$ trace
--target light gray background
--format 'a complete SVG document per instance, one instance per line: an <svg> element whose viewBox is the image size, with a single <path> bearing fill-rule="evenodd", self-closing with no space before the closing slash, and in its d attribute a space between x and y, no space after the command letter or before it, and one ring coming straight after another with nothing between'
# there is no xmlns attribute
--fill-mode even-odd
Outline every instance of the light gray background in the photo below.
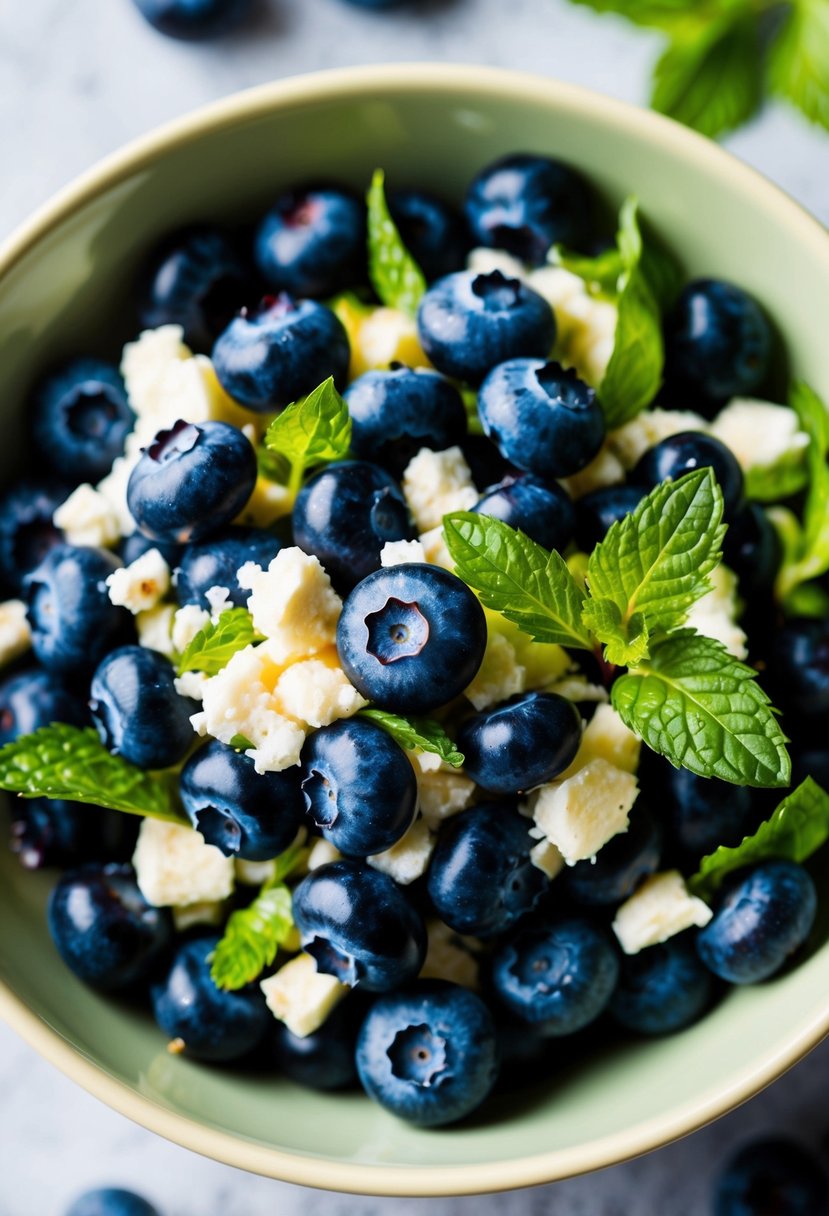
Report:
<svg viewBox="0 0 829 1216"><path fill-rule="evenodd" d="M167 41L146 27L128 0L0 0L0 239L58 187L127 140L176 115L238 89L285 75L333 66L404 59L464 61L510 66L574 81L634 102L644 101L646 73L660 40L612 17L598 18L561 0L423 0L414 13L372 14L336 0L262 0L260 17L251 30L215 46L186 46ZM825 1097L829 1068L829 1046L817 1052L760 1098L713 1127L643 1160L552 1187L478 1199L435 1201L389 1201L327 1195L248 1176L197 1157L144 1132L76 1088L0 1026L0 1216L59 1216L78 1190L110 1181L134 1186L156 1201L165 1216L366 1216L423 1214L425 1207L446 1216L707 1216L712 1177L730 1147L756 1132L787 1128L817 1144L829 1129ZM816 132L783 106L775 106L728 144L829 223L829 136Z"/></svg>

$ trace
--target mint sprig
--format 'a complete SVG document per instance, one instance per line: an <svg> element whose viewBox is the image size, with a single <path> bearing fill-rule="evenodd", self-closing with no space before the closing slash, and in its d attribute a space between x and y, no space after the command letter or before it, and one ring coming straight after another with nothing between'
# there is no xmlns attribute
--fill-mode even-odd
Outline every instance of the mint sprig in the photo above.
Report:
<svg viewBox="0 0 829 1216"><path fill-rule="evenodd" d="M414 318L427 285L425 276L406 247L393 220L387 204L383 170L376 169L367 196L367 211L369 277L378 297L386 307L399 310Z"/></svg>
<svg viewBox="0 0 829 1216"><path fill-rule="evenodd" d="M210 676L215 675L225 667L234 654L248 646L263 640L254 627L251 615L244 607L233 607L222 612L215 622L211 622L196 634L186 648L179 661L179 676L189 671L201 671Z"/></svg>
<svg viewBox="0 0 829 1216"><path fill-rule="evenodd" d="M371 707L360 711L357 716L368 719L384 729L405 749L418 749L439 755L442 760L454 767L462 767L465 758L439 723L431 719L420 717L404 717L375 708Z"/></svg>
<svg viewBox="0 0 829 1216"><path fill-rule="evenodd" d="M265 448L270 454L269 464L276 478L287 467L287 474L283 473L283 479L294 494L300 489L305 471L315 465L344 458L348 453L351 441L351 420L346 403L335 387L333 377L329 377L304 398L287 406L270 424L264 438Z"/></svg>
<svg viewBox="0 0 829 1216"><path fill-rule="evenodd" d="M773 518L778 525L785 552L776 583L776 594L785 606L795 589L803 583L820 577L829 570L829 466L826 461L829 450L829 411L819 396L804 381L793 384L789 400L799 419L802 430L808 435L809 444L805 454L808 474L808 491L801 525L791 513L774 513Z"/></svg>

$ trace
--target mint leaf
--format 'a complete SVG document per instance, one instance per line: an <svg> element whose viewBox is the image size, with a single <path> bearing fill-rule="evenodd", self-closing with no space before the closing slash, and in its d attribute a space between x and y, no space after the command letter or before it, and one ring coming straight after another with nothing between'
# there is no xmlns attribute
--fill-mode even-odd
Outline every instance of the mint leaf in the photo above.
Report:
<svg viewBox="0 0 829 1216"><path fill-rule="evenodd" d="M0 788L30 798L42 797L91 804L127 813L179 823L186 822L179 805L176 779L168 773L150 773L137 768L106 750L93 727L81 729L66 724L56 723L23 736L0 749Z"/></svg>
<svg viewBox="0 0 829 1216"><path fill-rule="evenodd" d="M592 650L594 645L581 617L585 597L563 559L556 551L548 552L530 538L499 520L473 512L455 512L445 516L443 523L444 539L461 578L478 593L484 605L500 613L537 641L558 644L574 648Z"/></svg>
<svg viewBox="0 0 829 1216"><path fill-rule="evenodd" d="M276 484L286 484L290 477L291 467L290 461L282 454L260 445L256 450L258 470L259 475Z"/></svg>
<svg viewBox="0 0 829 1216"><path fill-rule="evenodd" d="M649 629L645 619L641 613L635 613L625 621L617 604L609 599L591 599L585 602L582 614L583 622L605 647L604 654L607 663L617 666L636 666L649 656Z"/></svg>
<svg viewBox="0 0 829 1216"><path fill-rule="evenodd" d="M293 468L292 483L297 489L304 469L322 462L342 459L347 455L351 440L351 421L346 404L334 385L333 377L329 377L306 397L286 407L271 423L265 435L266 448L287 460Z"/></svg>
<svg viewBox="0 0 829 1216"><path fill-rule="evenodd" d="M768 63L768 77L771 90L794 103L813 122L829 129L829 7L824 0L794 0L789 9L785 22L769 52Z"/></svg>
<svg viewBox="0 0 829 1216"><path fill-rule="evenodd" d="M235 607L223 611L215 622L211 622L198 632L186 648L179 661L179 676L189 671L201 671L213 676L224 668L236 652L256 642L263 640L254 627L252 618L248 610L242 607Z"/></svg>
<svg viewBox="0 0 829 1216"><path fill-rule="evenodd" d="M368 218L369 277L379 298L384 305L414 317L427 285L423 273L405 246L388 208L385 192L383 170L376 169L367 196Z"/></svg>
<svg viewBox="0 0 829 1216"><path fill-rule="evenodd" d="M418 749L439 755L442 760L457 768L463 765L464 757L439 723L424 717L403 717L373 707L359 711L358 716L372 721L384 729L405 749Z"/></svg>
<svg viewBox="0 0 829 1216"><path fill-rule="evenodd" d="M254 981L275 959L279 946L285 942L293 926L292 899L290 890L282 883L274 885L265 884L260 893L248 907L233 912L226 925L223 936L217 944L211 960L211 977L216 985L223 990L237 990Z"/></svg>
<svg viewBox="0 0 829 1216"><path fill-rule="evenodd" d="M673 307L686 279L683 269L673 253L656 237L646 229L640 261L640 268L647 281L660 312L664 313Z"/></svg>
<svg viewBox="0 0 829 1216"><path fill-rule="evenodd" d="M614 247L605 250L593 257L569 250L557 244L550 252L550 262L583 279L590 294L615 297L618 287L618 281L624 270L622 259L618 249Z"/></svg>
<svg viewBox="0 0 829 1216"><path fill-rule="evenodd" d="M779 502L800 492L807 485L808 475L804 451L800 448L786 453L774 464L751 466L744 471L746 497L752 500L763 503Z"/></svg>
<svg viewBox="0 0 829 1216"><path fill-rule="evenodd" d="M765 692L756 681L756 672L729 654L720 642L683 629L652 646L649 663L618 678L611 689L611 701L624 722L655 752L698 775L756 787L784 786L789 782L791 766L783 734Z"/></svg>
<svg viewBox="0 0 829 1216"><path fill-rule="evenodd" d="M737 869L769 859L785 859L801 863L823 845L829 836L829 793L808 776L797 788L785 797L769 818L762 823L752 835L744 838L740 845L733 847L720 846L715 852L703 858L697 872L687 883L691 890L705 900L710 898L727 874Z"/></svg>
<svg viewBox="0 0 829 1216"><path fill-rule="evenodd" d="M784 601L799 584L820 577L829 570L829 467L826 460L829 447L829 412L820 397L805 382L796 382L790 393L790 403L798 415L801 427L809 437L806 459L808 478L808 490L801 528L791 516L787 517L784 536L784 558L778 576L776 587L778 598ZM781 523L781 516L775 516L775 521Z"/></svg>
<svg viewBox="0 0 829 1216"><path fill-rule="evenodd" d="M234 734L230 741L229 746L238 751L254 750L255 744L245 736L241 734Z"/></svg>
<svg viewBox="0 0 829 1216"><path fill-rule="evenodd" d="M694 16L698 19L710 20L720 11L727 0L673 0L572 0L573 3L603 14L617 14L638 25L669 30L687 23L690 17Z"/></svg>

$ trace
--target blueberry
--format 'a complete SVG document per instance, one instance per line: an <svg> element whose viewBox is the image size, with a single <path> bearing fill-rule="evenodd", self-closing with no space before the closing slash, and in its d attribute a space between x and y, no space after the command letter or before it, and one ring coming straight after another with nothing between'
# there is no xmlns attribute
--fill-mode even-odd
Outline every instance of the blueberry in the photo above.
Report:
<svg viewBox="0 0 829 1216"><path fill-rule="evenodd" d="M65 964L84 982L103 991L119 991L146 980L164 955L172 937L172 924L169 910L151 906L139 890L131 866L107 864L90 866L68 872L59 879L51 894L48 907L48 924L54 943Z"/></svg>
<svg viewBox="0 0 829 1216"><path fill-rule="evenodd" d="M788 861L768 861L749 870L737 872L726 885L724 894L717 905L714 917L699 934L697 947L700 958L716 975L733 984L757 983L775 974L808 937L816 916L817 900L814 882L804 867Z"/></svg>
<svg viewBox="0 0 829 1216"><path fill-rule="evenodd" d="M757 502L747 502L737 511L728 528L723 545L724 562L738 577L740 590L744 597L753 597L759 594L768 595L772 590L782 559L782 545L776 529L771 522L766 512Z"/></svg>
<svg viewBox="0 0 829 1216"><path fill-rule="evenodd" d="M541 922L522 929L495 953L492 962L492 979L497 996L512 1013L526 1021L538 1025L549 1036L563 1036L575 1033L594 1021L608 1005L619 976L619 959L606 931L581 918L567 918L549 923Z"/></svg>
<svg viewBox="0 0 829 1216"><path fill-rule="evenodd" d="M530 860L530 850L537 843L530 833L531 823L509 803L482 803L452 817L443 828L431 860L428 875L428 891L440 918L458 933L489 937L505 931L536 905L549 886L549 878Z"/></svg>
<svg viewBox="0 0 829 1216"><path fill-rule="evenodd" d="M693 934L683 934L658 945L651 946L637 954L623 957L619 982L609 1006L610 1013L616 1022L627 1029L646 1035L659 1035L678 1031L698 1020L710 1005L713 992L713 981L710 973L702 964L696 953Z"/></svg>
<svg viewBox="0 0 829 1216"><path fill-rule="evenodd" d="M590 238L593 201L590 189L580 174L568 165L551 158L529 154L514 154L494 162L479 173L468 189L465 205L467 219L475 238L481 245L503 249L527 262L541 266L552 244L561 244L571 247L580 247Z"/></svg>
<svg viewBox="0 0 829 1216"><path fill-rule="evenodd" d="M250 442L238 428L222 422L210 421L194 424L179 421L170 429L159 432L130 475L127 492L128 506L141 531L157 541L182 543L201 540L230 522L242 509L252 493L257 477L256 455Z"/></svg>
<svg viewBox="0 0 829 1216"><path fill-rule="evenodd" d="M345 0L353 6L379 10L400 7L413 1L411 0Z"/></svg>
<svg viewBox="0 0 829 1216"><path fill-rule="evenodd" d="M628 829L611 838L600 850L595 858L581 861L566 869L562 877L568 892L576 902L590 906L617 905L633 893L641 880L658 869L661 854L662 834L660 823L639 797L631 814Z"/></svg>
<svg viewBox="0 0 829 1216"><path fill-rule="evenodd" d="M330 309L311 300L295 300L284 293L276 297L267 297L258 310L246 311L230 323L217 340L213 350L213 360L217 376L227 392L245 407L258 412L269 412L280 409L310 392L331 376L341 388L347 376L350 358L349 341L343 325Z"/></svg>
<svg viewBox="0 0 829 1216"><path fill-rule="evenodd" d="M90 547L59 545L51 550L41 564L26 577L25 588L34 654L47 669L62 675L82 675L91 671L131 625L130 615L110 602L105 579L122 565L118 558L106 550Z"/></svg>
<svg viewBox="0 0 829 1216"><path fill-rule="evenodd" d="M408 989L382 998L373 1005L362 1027L357 1046L357 1066L361 1082L369 1096L396 1116L421 1126L438 1126L459 1121L478 1107L489 1094L497 1078L499 1064L495 1026L490 1011L475 993L448 982L422 981Z"/></svg>
<svg viewBox="0 0 829 1216"><path fill-rule="evenodd" d="M171 234L150 254L138 291L138 309L142 325L149 329L172 324L182 326L185 344L195 351L209 353L215 340L244 304L253 287L253 275L227 235L218 228L201 224Z"/></svg>
<svg viewBox="0 0 829 1216"><path fill-rule="evenodd" d="M469 718L460 727L457 738L459 749L464 753L466 773L488 792L503 795L525 791L552 780L567 768L574 758L581 740L581 718L574 704L558 694L531 691L519 694L502 703Z"/></svg>
<svg viewBox="0 0 829 1216"><path fill-rule="evenodd" d="M229 592L228 600L236 606L245 607L250 593L239 586L237 573L246 562L254 562L265 570L283 546L280 540L267 530L254 528L228 527L206 540L186 546L177 564L176 593L180 604L194 604L206 609L210 607L206 594L213 587L223 587Z"/></svg>
<svg viewBox="0 0 829 1216"><path fill-rule="evenodd" d="M53 471L73 484L98 481L109 472L115 459L123 454L126 437L133 428L135 417L130 407L122 377L114 366L97 359L79 358L66 363L37 386L31 404L30 422L33 440L42 459Z"/></svg>
<svg viewBox="0 0 829 1216"><path fill-rule="evenodd" d="M135 817L91 805L40 798L15 800L11 809L11 848L26 869L56 866L65 868L93 861L129 860L135 844L138 822Z"/></svg>
<svg viewBox="0 0 829 1216"><path fill-rule="evenodd" d="M412 980L422 968L426 950L426 932L421 917L398 886L388 876L357 861L343 860L327 864L313 871L294 890L293 902L294 916L304 949L315 958L319 972L336 976L342 982L370 992L384 992Z"/></svg>
<svg viewBox="0 0 829 1216"><path fill-rule="evenodd" d="M234 991L224 991L216 986L210 975L210 960L219 940L218 935L210 935L189 941L179 948L166 978L153 986L151 992L154 1016L160 1028L183 1055L211 1063L225 1063L235 1061L255 1050L263 1040L270 1024L271 1017L261 992L255 983Z"/></svg>
<svg viewBox="0 0 829 1216"><path fill-rule="evenodd" d="M226 855L254 861L274 858L286 849L294 839L302 821L304 810L298 771L294 768L278 772L257 773L252 759L245 754L212 739L187 762L180 777L180 793L184 808L193 825L209 843L215 845Z"/></svg>
<svg viewBox="0 0 829 1216"><path fill-rule="evenodd" d="M652 799L662 803L662 818L667 840L684 863L695 868L703 856L716 850L719 845L735 846L755 830L762 815L757 791L749 787L697 776L682 768L675 769L665 761L659 764L659 789L651 794Z"/></svg>
<svg viewBox="0 0 829 1216"><path fill-rule="evenodd" d="M541 359L521 358L502 363L490 372L481 387L478 399L478 410L485 432L516 467L548 479L568 476L584 468L598 452L605 434L604 419L593 389L578 378L572 369L565 371L559 364Z"/></svg>
<svg viewBox="0 0 829 1216"><path fill-rule="evenodd" d="M358 582L380 567L380 554L386 542L411 538L413 530L405 500L395 479L376 465L360 461L344 461L330 464L308 481L297 496L292 517L294 540L305 552L318 557L335 584L343 590L349 590Z"/></svg>
<svg viewBox="0 0 829 1216"><path fill-rule="evenodd" d="M53 523L53 514L67 497L67 487L48 481L28 479L17 483L0 497L0 579L12 593L20 594L25 576L45 559L50 550L62 543L62 533Z"/></svg>
<svg viewBox="0 0 829 1216"><path fill-rule="evenodd" d="M692 403L694 408L710 417L722 402L733 396L750 396L762 389L768 373L772 350L772 338L769 324L759 304L752 296L730 283L702 278L688 284L680 295L665 327L666 383L675 395Z"/></svg>
<svg viewBox="0 0 829 1216"><path fill-rule="evenodd" d="M433 371L394 365L390 370L369 370L350 384L345 396L352 422L352 451L359 458L375 461L398 476L423 446L440 452L461 442L467 433L466 414L462 399L454 385Z"/></svg>
<svg viewBox="0 0 829 1216"><path fill-rule="evenodd" d="M360 1021L352 1007L353 997L335 1008L318 1030L304 1037L295 1036L282 1022L275 1022L271 1036L271 1050L274 1060L282 1074L295 1083L317 1090L328 1092L350 1087L357 1079L355 1050Z"/></svg>
<svg viewBox="0 0 829 1216"><path fill-rule="evenodd" d="M139 11L150 24L162 33L173 38L188 40L207 39L223 35L239 25L251 12L251 0L134 0Z"/></svg>
<svg viewBox="0 0 829 1216"><path fill-rule="evenodd" d="M826 1210L829 1193L826 1176L817 1158L803 1146L784 1138L768 1137L744 1145L728 1162L718 1178L713 1212L715 1216L818 1216Z"/></svg>
<svg viewBox="0 0 829 1216"><path fill-rule="evenodd" d="M790 620L783 628L775 633L768 659L768 681L782 707L792 714L807 719L819 717L829 713L829 623L818 619L804 618Z"/></svg>
<svg viewBox="0 0 829 1216"><path fill-rule="evenodd" d="M603 540L612 524L633 512L639 504L644 494L642 487L634 485L620 485L600 488L581 497L575 505L576 522L575 531L576 542L582 550L589 553Z"/></svg>
<svg viewBox="0 0 829 1216"><path fill-rule="evenodd" d="M301 754L303 796L308 816L327 839L344 855L364 857L386 851L402 837L413 821L417 802L417 784L413 767L402 749L386 731L369 720L356 718L333 723L309 735Z"/></svg>
<svg viewBox="0 0 829 1216"><path fill-rule="evenodd" d="M546 549L564 551L572 539L575 523L575 509L566 491L556 483L545 482L531 473L515 476L509 476L487 490L471 510L503 521L512 527L520 530Z"/></svg>
<svg viewBox="0 0 829 1216"><path fill-rule="evenodd" d="M436 566L403 564L393 568L377 570L361 581L346 599L337 627L337 646L340 660L349 678L361 694L381 707L400 713L424 713L449 702L466 688L480 667L486 646L486 621L479 602L465 584L454 575Z"/></svg>
<svg viewBox="0 0 829 1216"><path fill-rule="evenodd" d="M157 1209L146 1200L134 1192L119 1188L101 1188L84 1193L73 1203L65 1216L159 1216Z"/></svg>
<svg viewBox="0 0 829 1216"><path fill-rule="evenodd" d="M87 707L81 699L63 685L59 678L41 668L31 668L5 679L0 685L0 747L22 736L30 734L39 728L59 722L79 727L89 726L89 715Z"/></svg>
<svg viewBox="0 0 829 1216"><path fill-rule="evenodd" d="M493 367L509 359L547 355L554 342L556 330L555 320L549 304L539 295L517 279L509 278L498 270L485 275L464 270L440 279L423 295L418 312L418 330L423 349L438 370L451 377L478 385Z"/></svg>
<svg viewBox="0 0 829 1216"><path fill-rule="evenodd" d="M166 544L146 536L138 530L130 535L122 539L117 551L124 565L129 565L151 550L156 549L160 552L171 569L175 569L179 566L185 547L175 544Z"/></svg>
<svg viewBox="0 0 829 1216"><path fill-rule="evenodd" d="M396 190L389 193L388 200L390 212L405 245L430 282L461 269L465 262L469 241L462 218L449 204L432 194L418 190Z"/></svg>
<svg viewBox="0 0 829 1216"><path fill-rule="evenodd" d="M512 464L504 458L494 443L484 434L469 434L460 443L465 458L470 469L472 480L476 486L492 487L510 476L514 476L518 472Z"/></svg>
<svg viewBox="0 0 829 1216"><path fill-rule="evenodd" d="M666 480L675 480L692 471L701 468L711 468L723 494L723 507L726 520L734 517L742 505L744 485L742 470L733 453L717 439L699 432L689 431L679 433L664 439L644 453L630 475L631 481L650 490Z"/></svg>
<svg viewBox="0 0 829 1216"><path fill-rule="evenodd" d="M109 751L142 769L163 769L179 763L194 744L194 736L190 718L199 708L198 703L177 693L174 684L175 670L167 658L156 651L130 644L113 650L99 664L93 676L90 691L90 705L94 722L102 741Z"/></svg>
<svg viewBox="0 0 829 1216"><path fill-rule="evenodd" d="M302 297L324 298L361 283L366 280L366 211L364 202L351 192L332 185L318 185L287 191L281 195L259 225L255 240L256 261L262 277L271 289Z"/></svg>

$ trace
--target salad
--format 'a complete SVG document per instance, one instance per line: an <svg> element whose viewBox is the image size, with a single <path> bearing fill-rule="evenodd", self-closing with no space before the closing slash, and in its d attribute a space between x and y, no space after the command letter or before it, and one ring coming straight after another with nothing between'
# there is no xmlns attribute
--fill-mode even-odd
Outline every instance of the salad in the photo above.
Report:
<svg viewBox="0 0 829 1216"><path fill-rule="evenodd" d="M568 1036L672 1034L704 1016L729 986L764 982L794 959L814 928L818 894L806 862L829 836L829 597L829 425L825 406L806 383L781 386L772 354L777 340L761 304L737 285L710 278L690 281L631 197L622 204L615 236L603 230L593 186L566 163L519 153L481 169L459 210L421 189L388 189L378 169L364 199L339 185L300 186L282 194L252 232L196 224L148 251L134 294L135 336L116 363L85 353L45 372L27 401L35 469L5 491L0 508L0 655L0 788L13 792L12 845L26 867L59 866L47 913L56 953L83 983L148 1005L171 1052L213 1065L249 1064L326 1091L357 1084L393 1114L427 1127L454 1123L478 1107L499 1083L554 1070Z"/></svg>

